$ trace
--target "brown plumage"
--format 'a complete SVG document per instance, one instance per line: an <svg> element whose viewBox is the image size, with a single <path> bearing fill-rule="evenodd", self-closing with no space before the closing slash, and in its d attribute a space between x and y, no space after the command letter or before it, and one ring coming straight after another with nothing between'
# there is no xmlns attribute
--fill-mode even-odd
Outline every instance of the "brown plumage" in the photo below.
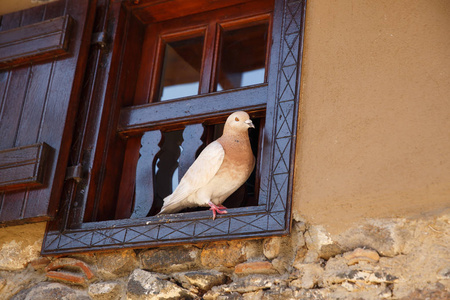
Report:
<svg viewBox="0 0 450 300"><path fill-rule="evenodd" d="M248 179L253 170L255 163L255 159L252 152L247 129L255 128L247 113L242 111L238 111L230 115L225 123L223 135L218 139L207 146L200 154L185 174L177 187L173 193L165 198L163 206L160 213L175 213L180 211L185 208L200 206L210 206L213 213L213 219L217 213L221 214L227 213L225 209L221 204Z"/></svg>

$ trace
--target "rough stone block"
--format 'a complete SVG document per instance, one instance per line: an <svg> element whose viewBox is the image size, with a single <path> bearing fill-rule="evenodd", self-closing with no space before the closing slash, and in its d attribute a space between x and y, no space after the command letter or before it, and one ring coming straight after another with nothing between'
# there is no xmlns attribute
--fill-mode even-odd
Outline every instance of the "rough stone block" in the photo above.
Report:
<svg viewBox="0 0 450 300"><path fill-rule="evenodd" d="M358 248L354 250L343 254L343 258L347 260L347 264L349 265L353 265L362 262L377 263L380 258L379 254L376 251L369 249Z"/></svg>
<svg viewBox="0 0 450 300"><path fill-rule="evenodd" d="M293 245L295 249L304 247L306 244L304 234L306 230L306 226L305 223L301 222L295 222L292 227L291 238L292 236L292 245Z"/></svg>
<svg viewBox="0 0 450 300"><path fill-rule="evenodd" d="M381 271L375 271L369 275L366 281L370 282L371 283L394 283L398 282L399 278L397 276Z"/></svg>
<svg viewBox="0 0 450 300"><path fill-rule="evenodd" d="M242 250L245 242L239 241L234 243L222 242L216 243L212 243L206 246L201 253L201 264L207 268L227 269L233 267L237 264L242 262L246 260L247 256Z"/></svg>
<svg viewBox="0 0 450 300"><path fill-rule="evenodd" d="M349 292L353 287L353 285L347 283L356 283L356 285L360 285L364 284L373 285L388 284L397 283L399 279L395 274L391 274L382 269L378 266L374 267L365 264L349 266L346 259L341 256L339 256L329 260L326 265L325 270L322 277L324 285L327 286L335 284L345 284L343 285Z"/></svg>
<svg viewBox="0 0 450 300"><path fill-rule="evenodd" d="M130 276L127 285L127 299L133 300L150 299L195 299L196 295L180 287L172 282L165 280L157 274L145 271L137 268Z"/></svg>
<svg viewBox="0 0 450 300"><path fill-rule="evenodd" d="M434 286L427 287L422 289L416 289L408 294L407 296L399 298L397 298L401 300L420 299L435 300L450 299L450 291L446 290L444 286L443 285L438 283Z"/></svg>
<svg viewBox="0 0 450 300"><path fill-rule="evenodd" d="M403 252L406 241L413 238L414 233L412 229L404 226L404 220L370 220L365 223L357 227L348 230L335 237L336 242L341 245L345 245L345 250L349 250L362 247L376 250L379 253L384 256L392 257Z"/></svg>
<svg viewBox="0 0 450 300"><path fill-rule="evenodd" d="M259 291L247 293L245 293L242 295L242 299L245 300L262 300L264 295L264 291L263 290L259 290Z"/></svg>
<svg viewBox="0 0 450 300"><path fill-rule="evenodd" d="M135 253L133 250L122 250L124 251L119 251L100 253L96 253L97 263L97 271L99 276L105 279L112 279L124 276L129 274L133 270L139 266L139 263Z"/></svg>
<svg viewBox="0 0 450 300"><path fill-rule="evenodd" d="M241 300L241 294L237 293L238 292L234 292L232 293L228 293L222 294L217 296L216 300Z"/></svg>
<svg viewBox="0 0 450 300"><path fill-rule="evenodd" d="M287 287L287 276L276 276L256 274L244 277L238 279L227 285L216 286L212 288L209 292L204 295L204 298L209 297L215 294L233 293L234 292L241 293L245 293L268 289L276 287Z"/></svg>
<svg viewBox="0 0 450 300"><path fill-rule="evenodd" d="M291 299L314 300L320 300L331 299L326 297L327 293L322 289L312 289L304 290L306 289L285 288L281 288L280 291L274 290L270 290L266 291L263 300L278 300Z"/></svg>
<svg viewBox="0 0 450 300"><path fill-rule="evenodd" d="M279 237L273 237L271 238L265 239L263 245L263 252L265 256L269 259L273 259L277 257L280 253L281 245L283 240Z"/></svg>
<svg viewBox="0 0 450 300"><path fill-rule="evenodd" d="M83 291L76 290L64 285L57 283L40 283L30 288L25 290L24 290L9 299L12 300L20 300L24 299L43 300L62 300L60 299L69 300L90 300L90 297Z"/></svg>
<svg viewBox="0 0 450 300"><path fill-rule="evenodd" d="M90 285L88 289L88 293L90 297L94 300L117 300L121 298L122 289L122 285L120 283L116 282L98 282L100 283L95 283Z"/></svg>
<svg viewBox="0 0 450 300"><path fill-rule="evenodd" d="M31 244L25 241L18 241L14 240L2 243L0 247L0 270L12 271L24 269L29 262L40 257L40 252L42 243L42 239L41 239Z"/></svg>
<svg viewBox="0 0 450 300"><path fill-rule="evenodd" d="M6 279L0 277L0 291L5 287L7 283Z"/></svg>
<svg viewBox="0 0 450 300"><path fill-rule="evenodd" d="M185 288L189 290L195 290L203 292L210 290L214 286L221 285L227 283L228 279L229 279L227 275L221 272L212 270L206 270L202 271L195 271L179 273L173 274L173 277Z"/></svg>
<svg viewBox="0 0 450 300"><path fill-rule="evenodd" d="M316 264L305 264L298 266L300 273L300 278L291 282L289 286L292 286L303 289L311 289L318 285L322 283L322 278L324 273L324 269L320 265Z"/></svg>
<svg viewBox="0 0 450 300"><path fill-rule="evenodd" d="M306 248L302 247L303 248L298 248L295 254L294 260L293 263L294 268L295 266L295 265L304 263L305 262L305 258L308 252ZM317 261L318 259L318 254L316 257ZM317 253L316 251L315 253Z"/></svg>
<svg viewBox="0 0 450 300"><path fill-rule="evenodd" d="M450 266L446 266L442 268L437 272L437 278L443 280L449 280L450 278Z"/></svg>
<svg viewBox="0 0 450 300"><path fill-rule="evenodd" d="M277 270L279 274L288 273L292 270L292 259L289 257L284 256L280 256L272 260L271 262L275 270L276 269Z"/></svg>
<svg viewBox="0 0 450 300"><path fill-rule="evenodd" d="M253 262L247 262L241 263L235 266L235 274L242 276L244 275L255 274L278 274L278 272L273 266L271 262L265 261L255 261Z"/></svg>
<svg viewBox="0 0 450 300"><path fill-rule="evenodd" d="M141 268L152 271L172 273L173 272L180 272L198 268L200 251L197 247L189 247L181 246L178 247L151 249L140 253L139 255Z"/></svg>
<svg viewBox="0 0 450 300"><path fill-rule="evenodd" d="M346 274L351 271L350 267L347 265L346 260L345 260L340 257L336 257L338 258L332 258L328 260L325 267L325 271L322 279L324 283L324 285L328 286L329 285L338 284L343 282L346 280L344 275L342 274Z"/></svg>
<svg viewBox="0 0 450 300"><path fill-rule="evenodd" d="M252 240L240 241L236 240L227 242L231 244L243 245L242 246L241 252L244 253L246 260L259 260L263 259L264 256L263 251L263 242L262 238L257 240Z"/></svg>
<svg viewBox="0 0 450 300"><path fill-rule="evenodd" d="M343 252L343 251L339 244L332 240L330 235L323 226L319 225L313 225L309 227L305 233L305 239L307 246L308 250L315 250L318 254L320 258L327 260L332 257Z"/></svg>
<svg viewBox="0 0 450 300"><path fill-rule="evenodd" d="M343 299L352 298L373 300L386 299L392 299L392 292L385 284L377 285L360 281L361 282L352 282L344 281L340 286L348 292L346 293L341 293L341 295L335 295L333 296L340 297Z"/></svg>

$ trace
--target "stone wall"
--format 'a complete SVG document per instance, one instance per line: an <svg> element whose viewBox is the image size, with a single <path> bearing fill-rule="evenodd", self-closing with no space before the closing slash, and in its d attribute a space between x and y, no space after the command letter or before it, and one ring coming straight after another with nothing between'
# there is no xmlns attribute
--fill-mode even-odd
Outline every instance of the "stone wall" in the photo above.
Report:
<svg viewBox="0 0 450 300"><path fill-rule="evenodd" d="M146 249L130 249L110 252L70 255L66 257L41 257L36 249L29 245L39 244L43 237L30 238L26 248L11 237L1 239L0 262L0 299L96 299L307 299L450 299L450 212L439 212L439 214L406 219L376 219L368 220L338 235L331 235L323 226L309 225L302 222L295 222L290 236L251 240L238 240ZM9 231L23 231L14 226Z"/></svg>

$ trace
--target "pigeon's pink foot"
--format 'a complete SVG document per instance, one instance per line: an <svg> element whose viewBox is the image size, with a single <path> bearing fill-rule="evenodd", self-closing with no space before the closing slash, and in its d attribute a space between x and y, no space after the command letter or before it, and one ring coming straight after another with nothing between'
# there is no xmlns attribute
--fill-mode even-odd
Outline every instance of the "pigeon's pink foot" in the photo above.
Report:
<svg viewBox="0 0 450 300"><path fill-rule="evenodd" d="M212 210L213 214L213 219L214 221L216 217L216 213L221 214L227 214L226 207L225 207L221 205L216 205L210 201L209 202L210 210Z"/></svg>

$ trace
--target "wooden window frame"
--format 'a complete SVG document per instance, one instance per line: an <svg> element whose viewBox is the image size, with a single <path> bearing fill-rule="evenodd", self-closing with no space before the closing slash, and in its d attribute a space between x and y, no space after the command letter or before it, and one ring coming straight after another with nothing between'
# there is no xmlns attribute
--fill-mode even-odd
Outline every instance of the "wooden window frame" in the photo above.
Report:
<svg viewBox="0 0 450 300"><path fill-rule="evenodd" d="M300 82L306 0L275 0L272 26L272 40L269 65L266 71L267 83L218 93L204 94L173 101L146 104L142 99L148 99L150 95L135 95L125 86L108 90L126 76L120 72L120 65L113 54L121 51L121 40L126 38L123 32L133 21L128 17L133 9L131 4L109 3L110 16L128 21L108 27L108 22L103 22L103 30L116 38L113 47L107 51L98 48L91 57L91 64L103 64L104 68L87 78L91 83L91 92L82 94L90 99L98 98L103 99L97 106L96 114L98 123L105 122L104 126L111 125L100 117L106 113L115 115L115 125L121 135L130 136L139 131L154 130L173 122L182 123L190 123L207 118L215 118L226 115L237 109L245 110L254 114L265 112L265 125L261 158L260 185L258 205L229 210L229 213L213 220L208 212L203 211L141 218L82 223L75 221L81 209L72 193L79 183L74 181L66 182L58 217L48 224L41 254L50 255L103 250L129 247L136 248L174 244L231 239L263 237L288 234L290 230L295 147L297 132ZM242 102L241 107L218 109L216 103L235 97L257 99L256 101ZM202 109L189 117L178 107L181 101L191 101L183 103L202 103ZM114 104L119 96L131 98L127 105L135 105L114 112ZM169 107L171 114L157 119L152 117L160 104ZM77 164L81 155L74 150L72 164ZM144 21L147 16L143 13L139 18ZM128 53L123 53L125 65ZM135 76L127 80L138 80ZM87 156L91 161L96 158Z"/></svg>

